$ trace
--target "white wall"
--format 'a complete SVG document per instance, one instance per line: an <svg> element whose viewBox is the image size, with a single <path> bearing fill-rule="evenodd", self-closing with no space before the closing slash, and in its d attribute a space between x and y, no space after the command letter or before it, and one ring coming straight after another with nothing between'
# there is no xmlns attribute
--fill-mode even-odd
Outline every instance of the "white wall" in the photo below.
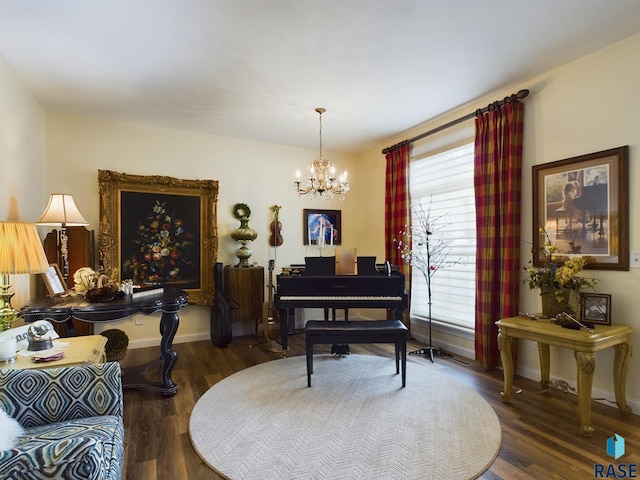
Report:
<svg viewBox="0 0 640 480"><path fill-rule="evenodd" d="M386 146L429 130L484 106L491 102L524 88L531 90L525 102L524 155L523 179L522 260L523 268L531 257L532 225L532 166L625 145L630 147L629 171L630 251L640 251L640 223L637 219L640 194L635 186L640 182L640 170L637 165L640 158L640 91L637 87L640 76L640 34L526 82L488 95L389 140ZM598 292L612 294L613 322L628 325L635 329L631 344L640 345L640 319L634 315L640 284L640 269L632 269L628 272L612 271L594 271L592 275L599 279ZM612 371L613 349L597 353L597 365L594 383L594 397L602 396L613 399ZM361 179L373 185L380 185L379 190L365 193L372 200L383 194L384 162L378 149L363 156L361 162L369 165L369 177ZM575 361L570 351L552 348L552 377L563 378L575 385ZM520 342L518 373L539 381L538 354L531 342ZM434 345L451 347L451 351L465 353L473 358L473 340L438 333L434 335ZM634 399L633 407L636 412L640 409L640 381L634 373L640 369L640 355L631 358L627 387L628 397ZM538 293L523 285L520 294L520 310L530 312L540 311L541 305ZM375 228L380 230L384 225L377 202L358 204L362 209L362 218L376 219ZM424 329L422 325L413 324L412 332L421 336ZM379 249L383 248L382 239L378 237Z"/></svg>
<svg viewBox="0 0 640 480"><path fill-rule="evenodd" d="M4 57L0 54L0 220L34 222L42 212L46 196L43 191L44 180L41 174L44 163L45 133L44 125L45 117L44 111L30 93L26 91L13 70ZM15 294L12 300L12 307L18 308L25 304L32 295L34 279L27 275L19 275L11 278Z"/></svg>

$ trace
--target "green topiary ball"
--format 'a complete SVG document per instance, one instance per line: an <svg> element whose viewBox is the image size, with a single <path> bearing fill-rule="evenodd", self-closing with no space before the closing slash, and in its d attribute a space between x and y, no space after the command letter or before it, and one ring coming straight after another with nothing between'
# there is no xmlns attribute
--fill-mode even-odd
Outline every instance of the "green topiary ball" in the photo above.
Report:
<svg viewBox="0 0 640 480"><path fill-rule="evenodd" d="M109 329L102 332L101 335L107 337L107 342L105 347L105 351L107 358L120 356L125 354L128 348L129 339L124 331L117 329Z"/></svg>

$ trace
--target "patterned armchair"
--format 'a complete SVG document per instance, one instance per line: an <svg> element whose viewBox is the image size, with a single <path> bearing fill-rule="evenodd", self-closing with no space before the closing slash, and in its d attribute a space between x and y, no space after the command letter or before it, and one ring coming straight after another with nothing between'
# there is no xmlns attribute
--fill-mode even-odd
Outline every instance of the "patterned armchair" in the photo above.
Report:
<svg viewBox="0 0 640 480"><path fill-rule="evenodd" d="M121 479L124 459L123 401L120 364L113 362L104 364L36 370L0 370L0 407L24 427L25 434L19 437L16 448L0 452L0 478L39 479L43 478L104 479Z"/></svg>

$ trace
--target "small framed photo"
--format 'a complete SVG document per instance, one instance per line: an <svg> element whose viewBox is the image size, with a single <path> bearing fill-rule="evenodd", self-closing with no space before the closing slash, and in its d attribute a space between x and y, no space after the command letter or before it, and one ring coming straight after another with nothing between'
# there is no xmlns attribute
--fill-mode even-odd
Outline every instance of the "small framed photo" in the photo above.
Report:
<svg viewBox="0 0 640 480"><path fill-rule="evenodd" d="M596 324L607 325L611 325L611 294L595 294L583 294L581 302L581 313L582 321Z"/></svg>
<svg viewBox="0 0 640 480"><path fill-rule="evenodd" d="M67 291L66 283L62 274L57 264L50 264L49 268L47 272L41 274L50 296L64 295Z"/></svg>

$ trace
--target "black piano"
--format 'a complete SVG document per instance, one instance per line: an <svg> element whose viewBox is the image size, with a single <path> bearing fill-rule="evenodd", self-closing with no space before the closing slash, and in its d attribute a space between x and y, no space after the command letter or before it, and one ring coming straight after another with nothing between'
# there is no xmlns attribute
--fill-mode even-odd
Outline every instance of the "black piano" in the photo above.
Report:
<svg viewBox="0 0 640 480"><path fill-rule="evenodd" d="M288 335L295 324L295 308L323 308L326 320L329 310L356 308L388 309L394 311L394 318L402 320L402 316L408 305L408 297L405 287L405 276L387 264L375 265L375 257L357 257L357 275L335 275L335 257L307 257L304 265L283 269L284 273L277 276L277 288L274 298L274 307L278 309L281 326L281 334L283 353L288 349Z"/></svg>
<svg viewBox="0 0 640 480"><path fill-rule="evenodd" d="M581 235L585 236L588 229L602 237L605 235L604 224L609 207L608 200L608 184L599 184L595 185L589 185L583 187L580 197L573 199L573 206L580 211L580 219L582 224Z"/></svg>

